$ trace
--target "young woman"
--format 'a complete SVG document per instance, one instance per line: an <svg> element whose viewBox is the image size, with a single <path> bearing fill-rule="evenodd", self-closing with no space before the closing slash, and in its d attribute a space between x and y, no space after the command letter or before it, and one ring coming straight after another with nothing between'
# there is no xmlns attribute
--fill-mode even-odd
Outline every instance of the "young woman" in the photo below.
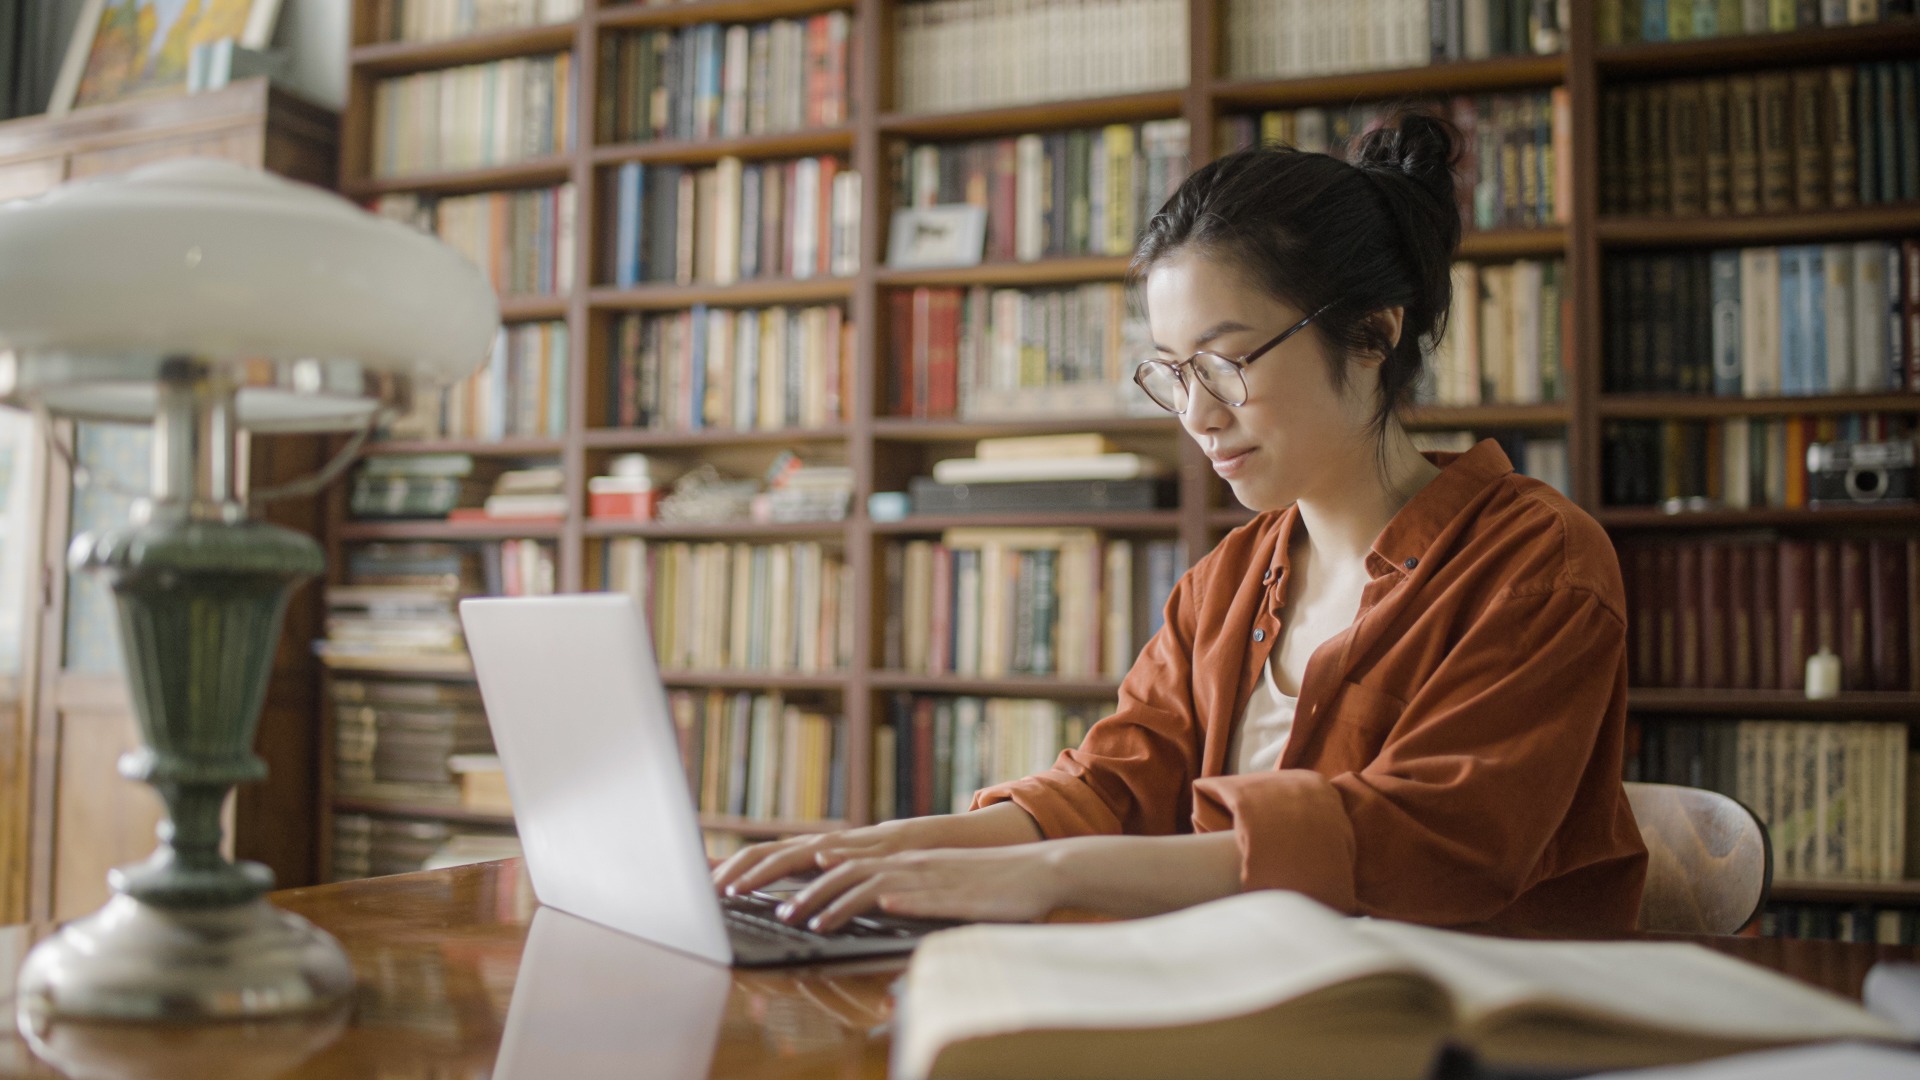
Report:
<svg viewBox="0 0 1920 1080"><path fill-rule="evenodd" d="M719 888L745 891L797 872L823 871L783 909L788 920L829 931L863 910L980 920L1030 920L1064 907L1130 917L1170 910L1254 888L1292 888L1346 912L1443 925L1484 925L1549 932L1616 931L1634 926L1647 858L1621 786L1626 690L1624 595L1612 545L1592 519L1546 485L1518 475L1493 441L1459 454L1420 454L1398 421L1451 305L1450 269L1459 242L1451 129L1428 115L1410 114L1361 138L1353 164L1285 148L1233 153L1196 171L1151 221L1133 261L1157 355L1140 364L1135 381L1181 422L1243 504L1262 512L1197 563L1172 591L1165 622L1124 679L1118 707L1047 772L978 792L972 810L748 847L714 871Z"/></svg>

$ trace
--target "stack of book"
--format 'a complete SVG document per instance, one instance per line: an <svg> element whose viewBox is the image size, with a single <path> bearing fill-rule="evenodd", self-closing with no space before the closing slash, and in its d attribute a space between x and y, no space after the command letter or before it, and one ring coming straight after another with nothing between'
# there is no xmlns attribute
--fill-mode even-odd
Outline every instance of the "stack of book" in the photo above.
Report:
<svg viewBox="0 0 1920 1080"><path fill-rule="evenodd" d="M916 540L888 545L884 557L886 587L885 666L917 673L985 676L1048 675L1085 679L1124 676L1148 638L1160 628L1164 604L1184 564L1177 541L1104 540L1092 529L969 528L948 530L940 541Z"/></svg>
<svg viewBox="0 0 1920 1080"><path fill-rule="evenodd" d="M664 314L626 314L615 320L608 347L607 424L661 430L818 428L843 422L852 407L855 326L839 305L729 309L699 305L689 310Z"/></svg>
<svg viewBox="0 0 1920 1080"><path fill-rule="evenodd" d="M384 79L375 84L373 106L372 173L379 178L491 167L560 154L572 149L572 85L570 55L561 53L543 57L521 57Z"/></svg>
<svg viewBox="0 0 1920 1080"><path fill-rule="evenodd" d="M511 814L511 802L502 762L496 753L462 753L449 756L448 768L457 780L461 808L481 813Z"/></svg>
<svg viewBox="0 0 1920 1080"><path fill-rule="evenodd" d="M454 835L454 830L444 822L336 812L333 816L334 834L332 880L341 881L412 872L422 869L426 861Z"/></svg>
<svg viewBox="0 0 1920 1080"><path fill-rule="evenodd" d="M650 544L634 537L610 540L605 562L606 588L635 596L648 614L660 666L670 670L714 671L725 670L822 674L847 668L853 654L853 581L844 555L815 542L772 544L671 542Z"/></svg>
<svg viewBox="0 0 1920 1080"><path fill-rule="evenodd" d="M446 518L454 509L477 504L487 493L495 470L489 463L476 460L472 455L455 453L373 455L363 460L356 471L348 502L349 514L358 519L426 518Z"/></svg>
<svg viewBox="0 0 1920 1080"><path fill-rule="evenodd" d="M552 595L557 591L557 570L553 544L531 539L512 539L480 546L480 555L487 594L502 596L529 596Z"/></svg>
<svg viewBox="0 0 1920 1080"><path fill-rule="evenodd" d="M1458 96L1426 107L1450 119L1462 135L1462 154L1456 165L1456 192L1464 229L1516 228L1562 223L1570 219L1571 101L1564 87L1545 92ZM1262 144L1288 145L1346 160L1358 137L1398 112L1398 104L1370 103L1344 108L1308 108L1224 117L1220 122L1220 144L1227 151Z"/></svg>
<svg viewBox="0 0 1920 1080"><path fill-rule="evenodd" d="M467 257L487 275L495 290L503 294L550 295L567 293L572 288L575 238L575 205L573 185L569 182L550 188L424 199L410 194L383 195L375 205L376 213L426 229Z"/></svg>
<svg viewBox="0 0 1920 1080"><path fill-rule="evenodd" d="M1601 208L1604 213L1687 216L1794 212L1920 199L1920 148L1910 134L1920 122L1915 84L1920 62L1908 60L1623 86L1604 92L1601 110Z"/></svg>
<svg viewBox="0 0 1920 1080"><path fill-rule="evenodd" d="M1130 380L1137 362L1154 356L1144 318L1132 310L1122 284L1094 283L1069 288L1039 290L921 287L889 293L887 410L893 416L993 420L1026 417L1153 415L1162 413Z"/></svg>
<svg viewBox="0 0 1920 1080"><path fill-rule="evenodd" d="M566 322L542 321L502 326L489 362L469 377L436 393L422 394L410 412L388 424L385 437L411 439L454 439L557 438L565 433L567 422L567 386L571 342Z"/></svg>
<svg viewBox="0 0 1920 1080"><path fill-rule="evenodd" d="M329 685L335 723L335 785L339 797L426 804L458 805L461 800L460 784L449 763L456 754L491 754L494 746L476 687L449 682L334 678Z"/></svg>
<svg viewBox="0 0 1920 1080"><path fill-rule="evenodd" d="M624 453L608 458L605 474L590 478L588 482L588 513L591 518L640 522L652 520L662 498L674 480L684 472L684 465L656 456L639 453Z"/></svg>
<svg viewBox="0 0 1920 1080"><path fill-rule="evenodd" d="M748 25L707 23L685 28L603 36L601 46L600 128L602 142L729 138L846 124L850 109L848 70L852 19L848 11L832 11L799 19L781 19Z"/></svg>
<svg viewBox="0 0 1920 1080"><path fill-rule="evenodd" d="M1920 538L1819 540L1732 538L1661 542L1634 541L1621 544L1621 564L1629 601L1628 645L1632 686L1802 691L1808 657L1823 650L1840 658L1842 690L1920 692Z"/></svg>
<svg viewBox="0 0 1920 1080"><path fill-rule="evenodd" d="M892 145L895 206L912 207L965 203L987 210L984 258L993 261L1029 261L1051 257L1131 254L1140 230L1187 176L1189 129L1186 120L1172 119L960 142Z"/></svg>
<svg viewBox="0 0 1920 1080"><path fill-rule="evenodd" d="M781 451L766 473L767 490L756 497L753 508L753 520L772 522L836 521L845 519L850 508L854 485L854 475L851 466L837 463L806 462L791 451Z"/></svg>
<svg viewBox="0 0 1920 1080"><path fill-rule="evenodd" d="M642 284L733 283L750 279L849 276L859 272L860 174L834 156L747 163L727 155L710 167L627 163L615 171L609 272L613 283L625 289Z"/></svg>
<svg viewBox="0 0 1920 1080"><path fill-rule="evenodd" d="M934 463L932 478L918 477L910 482L910 505L914 514L993 513L1037 511L1072 512L1156 509L1172 498L1171 487L1163 481L1174 471L1165 461L1119 450L1102 435L1090 433L982 439L977 442L975 458L950 458Z"/></svg>
<svg viewBox="0 0 1920 1080"><path fill-rule="evenodd" d="M1906 440L1913 437L1913 417L1904 415L1848 414L1832 416L1696 421L1608 421L1603 426L1602 472L1604 500L1611 506L1664 505L1679 509L1748 508L1801 509L1810 506L1807 448L1814 443Z"/></svg>
<svg viewBox="0 0 1920 1080"><path fill-rule="evenodd" d="M1176 0L1011 0L988 5L972 0L925 0L900 5L894 27L894 107L903 112L939 112L1184 87L1189 82L1188 9Z"/></svg>
<svg viewBox="0 0 1920 1080"><path fill-rule="evenodd" d="M1068 704L1050 700L900 694L889 699L887 722L876 728L873 755L873 817L875 821L967 811L976 790L1048 769L1063 749L1079 745L1091 724L1116 710L1116 704Z"/></svg>
<svg viewBox="0 0 1920 1080"><path fill-rule="evenodd" d="M569 509L569 500L564 492L565 470L558 465L502 471L495 480L490 493L480 507L461 508L448 515L451 521L504 521L556 523L564 519Z"/></svg>
<svg viewBox="0 0 1920 1080"><path fill-rule="evenodd" d="M1753 397L1920 390L1920 239L1613 257L1606 267L1607 389L1611 392L1674 392Z"/></svg>
<svg viewBox="0 0 1920 1080"><path fill-rule="evenodd" d="M1304 0L1232 0L1225 12L1227 30L1222 36L1228 74L1238 78L1292 78L1346 72L1418 67L1428 63L1559 52L1563 46L1562 5L1525 0L1385 0L1371 4L1327 5Z"/></svg>
<svg viewBox="0 0 1920 1080"><path fill-rule="evenodd" d="M1908 730L1903 723L1867 723L1665 720L1637 725L1638 747L1629 746L1628 778L1703 787L1737 797L1768 825L1776 880L1895 882L1906 877L1909 766Z"/></svg>
<svg viewBox="0 0 1920 1080"><path fill-rule="evenodd" d="M378 41L437 41L458 37L568 21L579 17L582 0L376 0L371 23Z"/></svg>
<svg viewBox="0 0 1920 1080"><path fill-rule="evenodd" d="M316 643L316 650L330 666L358 669L429 670L462 671L469 667L456 608L459 598L482 592L481 561L469 550L446 543L413 542L364 544L348 550L345 583L327 587L328 640Z"/></svg>
<svg viewBox="0 0 1920 1080"><path fill-rule="evenodd" d="M668 698L692 792L702 813L762 820L815 821L846 817L844 721L838 716L785 701L781 695L718 691L682 691L672 692Z"/></svg>
<svg viewBox="0 0 1920 1080"><path fill-rule="evenodd" d="M1532 404L1562 400L1570 340L1564 331L1572 303L1565 287L1565 260L1521 260L1505 265L1456 262L1452 270L1453 301L1445 332L1431 354L1427 376L1415 396L1422 403L1456 407L1489 404Z"/></svg>
<svg viewBox="0 0 1920 1080"><path fill-rule="evenodd" d="M1765 0L1720 1L1713 3L1673 3L1656 0L1599 0L1593 11L1601 45L1687 40L1837 26L1870 24L1914 14L1910 0L1823 0L1819 2L1782 3Z"/></svg>

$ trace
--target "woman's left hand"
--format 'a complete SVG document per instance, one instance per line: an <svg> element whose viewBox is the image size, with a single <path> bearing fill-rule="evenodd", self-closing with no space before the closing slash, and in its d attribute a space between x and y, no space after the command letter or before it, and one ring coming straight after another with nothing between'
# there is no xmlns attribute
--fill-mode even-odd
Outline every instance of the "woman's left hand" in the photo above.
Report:
<svg viewBox="0 0 1920 1080"><path fill-rule="evenodd" d="M854 916L874 909L895 916L1005 922L1033 921L1062 906L1063 884L1045 843L1008 847L911 851L877 857L852 857L838 863L800 890L779 911L793 925L804 925L817 932L833 932Z"/></svg>

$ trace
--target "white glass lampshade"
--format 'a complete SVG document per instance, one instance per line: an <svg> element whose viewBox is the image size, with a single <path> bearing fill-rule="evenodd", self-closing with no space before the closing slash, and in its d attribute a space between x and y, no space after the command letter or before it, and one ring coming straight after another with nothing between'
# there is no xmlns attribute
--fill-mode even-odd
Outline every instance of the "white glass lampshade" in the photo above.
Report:
<svg viewBox="0 0 1920 1080"><path fill-rule="evenodd" d="M408 384L441 385L460 379L484 361L499 325L498 300L481 272L453 249L409 227L371 215L334 194L234 164L199 158L152 164L120 177L76 182L36 199L0 206L0 399L19 405L39 401L57 414L136 422L153 416L162 366L181 359L222 367L236 387L239 424L259 430L323 430L358 426L384 404L396 404Z"/></svg>

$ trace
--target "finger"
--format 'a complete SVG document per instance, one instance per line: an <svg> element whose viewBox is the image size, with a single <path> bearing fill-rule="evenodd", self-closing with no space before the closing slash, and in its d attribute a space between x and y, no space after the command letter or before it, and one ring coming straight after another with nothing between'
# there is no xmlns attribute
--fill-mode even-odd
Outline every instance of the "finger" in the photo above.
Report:
<svg viewBox="0 0 1920 1080"><path fill-rule="evenodd" d="M779 910L779 917L793 926L802 924L840 895L878 872L884 864L884 859L853 859L845 862L809 883L786 902Z"/></svg>
<svg viewBox="0 0 1920 1080"><path fill-rule="evenodd" d="M807 922L808 929L818 933L831 933L839 929L855 916L874 909L889 887L898 887L894 873L882 873L868 878L843 893Z"/></svg>
<svg viewBox="0 0 1920 1080"><path fill-rule="evenodd" d="M781 842L764 857L745 869L740 875L727 885L729 895L749 892L794 874L812 872L815 867L814 858L817 842L813 837L804 840Z"/></svg>
<svg viewBox="0 0 1920 1080"><path fill-rule="evenodd" d="M722 887L736 879L749 868L769 855L775 845L763 843L746 846L721 862L711 872L712 880L717 887Z"/></svg>

